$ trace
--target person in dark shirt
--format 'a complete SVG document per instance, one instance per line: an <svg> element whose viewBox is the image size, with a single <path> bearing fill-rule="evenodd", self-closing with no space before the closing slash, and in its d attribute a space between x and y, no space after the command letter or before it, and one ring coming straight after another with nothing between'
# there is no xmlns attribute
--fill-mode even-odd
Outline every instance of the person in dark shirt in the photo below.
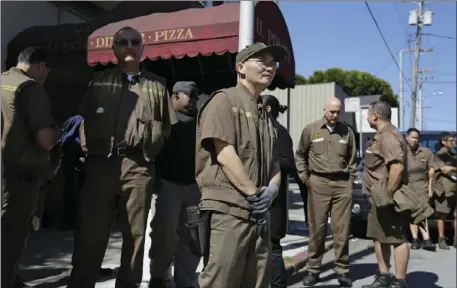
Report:
<svg viewBox="0 0 457 288"><path fill-rule="evenodd" d="M280 240L285 237L287 231L288 211L287 199L288 187L288 181L281 181L278 195L273 202L270 213L271 225L272 262L272 275L271 288L286 288L286 283L285 268ZM289 175L293 177L297 174L294 160L293 145L292 139L285 127L280 124L277 120L279 113L283 113L287 110L287 106L280 105L278 99L271 95L263 95L262 98L264 108L272 119L277 130L277 139L276 144L278 148L280 161L281 179L288 179ZM302 183L298 181L296 183Z"/></svg>
<svg viewBox="0 0 457 288"><path fill-rule="evenodd" d="M196 103L198 92L197 85L193 82L176 82L171 95L171 101L175 109L178 122L172 126L171 135L166 141L161 151L156 157L157 186L158 188L155 214L151 223L151 247L149 252L150 264L150 280L149 287L159 288L166 287L170 264L174 261L174 280L177 288L195 287L197 279L196 270L200 261L199 251L196 250L197 245L189 235L185 226L187 207L197 207L201 196L195 178L196 120L197 112Z"/></svg>

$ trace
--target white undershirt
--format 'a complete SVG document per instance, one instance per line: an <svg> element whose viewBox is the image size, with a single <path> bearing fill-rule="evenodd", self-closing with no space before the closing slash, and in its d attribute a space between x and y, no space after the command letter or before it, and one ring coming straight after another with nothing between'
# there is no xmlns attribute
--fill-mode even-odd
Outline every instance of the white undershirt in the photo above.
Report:
<svg viewBox="0 0 457 288"><path fill-rule="evenodd" d="M327 124L326 125L326 126L329 131L329 132L333 132L333 131L335 127L336 126L331 126Z"/></svg>

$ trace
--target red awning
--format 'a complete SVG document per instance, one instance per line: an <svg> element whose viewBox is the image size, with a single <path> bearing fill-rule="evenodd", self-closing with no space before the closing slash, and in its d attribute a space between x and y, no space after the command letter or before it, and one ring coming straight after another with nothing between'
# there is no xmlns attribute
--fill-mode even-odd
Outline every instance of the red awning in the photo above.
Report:
<svg viewBox="0 0 457 288"><path fill-rule="evenodd" d="M169 13L157 13L109 24L97 30L90 35L88 41L88 61L89 65L116 63L117 61L111 48L113 36L122 27L129 26L136 29L142 33L144 45L142 60L147 58L153 60L160 58L167 59L173 57L179 59L185 57L208 56L214 54L221 55L227 53L237 53L238 49L239 15L239 3L231 3L203 9L190 9ZM286 23L277 4L271 1L259 1L256 5L255 12L256 16L255 27L255 41L260 41L269 44L280 44L288 49L288 55L281 64L277 74L287 83L287 87L294 87L295 80L295 65L292 46Z"/></svg>

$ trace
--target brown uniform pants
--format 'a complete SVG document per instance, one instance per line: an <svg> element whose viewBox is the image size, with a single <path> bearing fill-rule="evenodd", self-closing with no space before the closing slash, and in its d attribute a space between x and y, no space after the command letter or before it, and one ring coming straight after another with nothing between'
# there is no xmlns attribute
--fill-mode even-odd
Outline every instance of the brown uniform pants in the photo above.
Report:
<svg viewBox="0 0 457 288"><path fill-rule="evenodd" d="M311 174L309 178L308 186L309 192L308 198L309 228L309 245L308 249L309 255L308 270L312 273L321 273L322 261L325 250L325 242L327 227L328 214L330 213L333 233L333 240L335 256L335 273L340 274L349 272L349 240L352 200L352 182L349 176L345 177L324 177Z"/></svg>
<svg viewBox="0 0 457 288"><path fill-rule="evenodd" d="M38 200L40 183L36 177L23 173L5 173L2 185L2 192L4 196L1 219L1 287L9 288L13 288L17 271L17 265L21 257L23 251L26 245L28 235L31 228L31 223Z"/></svg>
<svg viewBox="0 0 457 288"><path fill-rule="evenodd" d="M115 216L119 211L119 219L123 237L121 264L117 275L116 286L122 288L139 287L142 281L144 248L147 219L152 196L153 168L145 162L141 155L134 157L114 157L109 159L102 157L91 157L87 159L86 164L87 175L82 191L78 223L79 229L73 257L73 267L68 286L70 288L93 288L99 276L100 269L106 250Z"/></svg>
<svg viewBox="0 0 457 288"><path fill-rule="evenodd" d="M210 230L209 257L207 265L199 276L199 288L262 288L269 287L271 279L271 250L270 233L266 233L264 238L259 237L256 224L230 215L214 212L211 217Z"/></svg>
<svg viewBox="0 0 457 288"><path fill-rule="evenodd" d="M196 270L199 264L201 257L194 250L190 249L190 240L185 226L186 216L186 208L190 206L198 206L201 195L197 184L185 185L179 184L164 180L161 180L160 189L157 196L155 213L151 222L151 246L149 251L150 263L150 272L151 278L162 279L167 272L174 257L174 279L177 287L195 287L197 281Z"/></svg>

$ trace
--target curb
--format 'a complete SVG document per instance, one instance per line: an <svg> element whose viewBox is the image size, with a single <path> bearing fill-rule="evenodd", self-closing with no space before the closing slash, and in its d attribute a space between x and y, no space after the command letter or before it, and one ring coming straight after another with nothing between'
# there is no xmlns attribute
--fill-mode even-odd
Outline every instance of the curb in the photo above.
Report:
<svg viewBox="0 0 457 288"><path fill-rule="evenodd" d="M307 250L302 252L301 252L292 257L288 257L284 258L285 266L286 270L285 272L287 276L293 275L303 268L304 268L307 262L308 262L309 254ZM333 241L330 243L326 244L324 253L326 253L333 248Z"/></svg>

